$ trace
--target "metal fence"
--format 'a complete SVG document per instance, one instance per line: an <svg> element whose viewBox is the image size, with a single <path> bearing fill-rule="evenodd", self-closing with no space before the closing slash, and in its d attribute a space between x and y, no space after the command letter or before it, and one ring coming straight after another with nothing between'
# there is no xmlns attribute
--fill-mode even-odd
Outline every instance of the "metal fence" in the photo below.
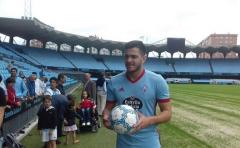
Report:
<svg viewBox="0 0 240 148"><path fill-rule="evenodd" d="M9 133L13 133L18 132L22 129L26 127L32 121L37 118L37 113L42 101L42 98L39 97L32 102L24 102L21 107L12 109L5 112L4 118L3 131L4 135L8 134Z"/></svg>

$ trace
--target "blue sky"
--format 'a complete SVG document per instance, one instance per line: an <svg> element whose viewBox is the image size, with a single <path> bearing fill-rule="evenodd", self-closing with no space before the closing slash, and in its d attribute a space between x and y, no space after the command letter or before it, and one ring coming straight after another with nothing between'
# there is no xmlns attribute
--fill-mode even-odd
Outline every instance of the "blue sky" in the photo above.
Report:
<svg viewBox="0 0 240 148"><path fill-rule="evenodd" d="M85 36L96 35L104 39L122 41L127 41L135 39L139 39L139 37L144 36L145 42L150 43L169 37L183 37L197 45L202 39L206 38L209 34L216 33L230 33L239 34L240 30L240 23L239 19L240 9L240 1L236 0L32 0L32 15L45 23L54 27L58 30ZM24 14L24 0L0 0L0 17L4 17L21 18Z"/></svg>

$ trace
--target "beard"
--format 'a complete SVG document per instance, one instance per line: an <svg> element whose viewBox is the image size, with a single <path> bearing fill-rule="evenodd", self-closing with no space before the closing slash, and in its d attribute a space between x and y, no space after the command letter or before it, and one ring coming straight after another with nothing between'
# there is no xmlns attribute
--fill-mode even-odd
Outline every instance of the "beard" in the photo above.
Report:
<svg viewBox="0 0 240 148"><path fill-rule="evenodd" d="M141 64L132 66L127 66L127 64L125 64L127 71L127 73L133 73L138 72L142 69L142 65Z"/></svg>

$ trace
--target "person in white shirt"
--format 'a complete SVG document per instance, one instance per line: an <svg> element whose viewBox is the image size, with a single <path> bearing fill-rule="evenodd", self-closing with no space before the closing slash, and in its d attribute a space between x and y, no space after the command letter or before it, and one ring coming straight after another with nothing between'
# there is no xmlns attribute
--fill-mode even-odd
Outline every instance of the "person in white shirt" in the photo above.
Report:
<svg viewBox="0 0 240 148"><path fill-rule="evenodd" d="M46 95L50 95L51 96L56 95L60 95L61 93L57 88L58 84L57 83L58 81L56 77L51 77L50 80L50 87L46 89L45 93L43 94Z"/></svg>
<svg viewBox="0 0 240 148"><path fill-rule="evenodd" d="M45 80L45 76L43 75L41 75L39 79L38 77L35 81L35 92L37 96L42 96L44 93L46 89L46 85L44 81Z"/></svg>
<svg viewBox="0 0 240 148"><path fill-rule="evenodd" d="M97 81L96 80L97 94L97 110L99 115L101 116L103 111L106 104L106 97L107 93L106 95L107 91L106 84L105 75L106 74L102 73L101 74Z"/></svg>

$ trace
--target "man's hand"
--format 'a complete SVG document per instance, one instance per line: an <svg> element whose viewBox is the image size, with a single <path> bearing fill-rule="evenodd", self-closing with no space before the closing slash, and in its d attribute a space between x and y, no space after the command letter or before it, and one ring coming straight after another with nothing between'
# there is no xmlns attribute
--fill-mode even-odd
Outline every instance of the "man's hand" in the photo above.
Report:
<svg viewBox="0 0 240 148"><path fill-rule="evenodd" d="M150 126L150 118L147 117L142 114L143 113L138 112L139 121L133 126L133 131L129 134L133 134L141 130L142 129L147 127Z"/></svg>
<svg viewBox="0 0 240 148"><path fill-rule="evenodd" d="M110 115L110 111L109 110L105 108L103 112L103 123L106 128L111 129Z"/></svg>

